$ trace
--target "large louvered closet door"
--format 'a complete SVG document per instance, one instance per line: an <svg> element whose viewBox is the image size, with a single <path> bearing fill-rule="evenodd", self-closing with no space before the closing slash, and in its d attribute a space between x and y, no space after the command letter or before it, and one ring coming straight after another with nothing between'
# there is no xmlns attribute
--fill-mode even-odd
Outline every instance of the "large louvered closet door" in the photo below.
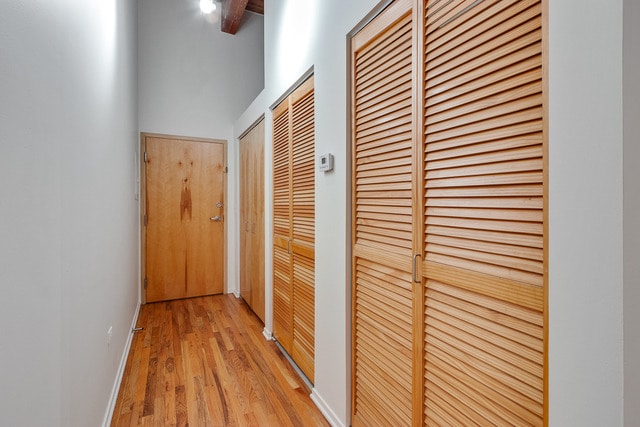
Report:
<svg viewBox="0 0 640 427"><path fill-rule="evenodd" d="M274 109L273 141L274 145L274 335L309 379L314 381L315 310L315 152L313 76L300 86L285 100Z"/></svg>
<svg viewBox="0 0 640 427"><path fill-rule="evenodd" d="M543 425L544 415L544 175L544 160L541 1L469 1L448 2L445 6L434 0L425 4L424 173L425 205L424 265L425 295L425 420L427 425Z"/></svg>
<svg viewBox="0 0 640 427"><path fill-rule="evenodd" d="M475 0L415 1L414 21L421 23L414 39L399 45L401 22L388 13L405 2L397 1L353 38L353 238L353 425L475 425L546 425L545 312L546 284L545 122L543 66L542 1ZM411 80L411 64L393 68L413 52L421 59L413 86L421 96L410 103ZM402 119L419 132L414 152L408 140L411 131L400 132ZM412 289L412 275L422 282Z"/></svg>
<svg viewBox="0 0 640 427"><path fill-rule="evenodd" d="M420 284L414 286L412 278L413 255L419 246L415 247L414 223L419 223L411 207L420 204L414 191L416 139L414 117L414 57L412 51L414 31L411 1L407 0L394 3L352 39L353 79L352 83L353 235L353 311L352 422L354 426L409 426L420 412L421 399L413 399L420 392L419 381L421 376L420 363L414 343L423 337L414 327L415 310L421 310L419 304Z"/></svg>

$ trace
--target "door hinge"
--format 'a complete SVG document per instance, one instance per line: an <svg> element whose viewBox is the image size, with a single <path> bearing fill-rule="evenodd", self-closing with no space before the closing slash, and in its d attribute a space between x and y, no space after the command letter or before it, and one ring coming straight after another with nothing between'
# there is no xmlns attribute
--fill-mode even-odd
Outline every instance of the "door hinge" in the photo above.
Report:
<svg viewBox="0 0 640 427"><path fill-rule="evenodd" d="M223 170L223 173L228 173L228 166L225 166Z"/></svg>
<svg viewBox="0 0 640 427"><path fill-rule="evenodd" d="M148 281L146 277L144 279L144 289L146 290L148 285Z"/></svg>
<svg viewBox="0 0 640 427"><path fill-rule="evenodd" d="M143 218L144 224L144 226L147 226L148 222L148 219L146 213Z"/></svg>
<svg viewBox="0 0 640 427"><path fill-rule="evenodd" d="M145 151L143 155L143 159L144 163L147 163L147 152Z"/></svg>

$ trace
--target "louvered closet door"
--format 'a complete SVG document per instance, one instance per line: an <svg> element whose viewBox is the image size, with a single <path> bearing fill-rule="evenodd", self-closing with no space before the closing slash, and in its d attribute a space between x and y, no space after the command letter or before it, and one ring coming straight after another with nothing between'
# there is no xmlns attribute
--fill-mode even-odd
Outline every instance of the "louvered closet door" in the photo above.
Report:
<svg viewBox="0 0 640 427"><path fill-rule="evenodd" d="M410 426L421 413L421 399L413 398L420 393L421 359L414 354L422 337L421 330L414 328L414 311L423 309L415 302L420 300L420 285L412 283L412 254L421 246L414 232L413 222L417 222L412 207L419 204L414 189L414 153L417 149L414 121L414 105L413 76L415 62L412 55L413 21L411 1L396 1L371 22L352 39L352 70L353 248L353 275L352 422L354 426Z"/></svg>
<svg viewBox="0 0 640 427"><path fill-rule="evenodd" d="M544 424L544 278L545 264L544 157L541 1L468 1L447 2L425 1L425 82L424 95L425 147L424 156L425 222L423 271L425 284L425 380L424 397L426 425L490 425L519 426Z"/></svg>
<svg viewBox="0 0 640 427"><path fill-rule="evenodd" d="M314 381L315 309L315 184L314 79L310 77L273 110L274 179L274 336L310 380Z"/></svg>
<svg viewBox="0 0 640 427"><path fill-rule="evenodd" d="M291 150L290 119L288 112L288 104L285 100L273 112L273 241L273 334L284 347L290 349L293 336L292 327L292 266L290 250L292 206L291 201L291 169L290 154Z"/></svg>
<svg viewBox="0 0 640 427"><path fill-rule="evenodd" d="M293 258L293 339L291 355L310 381L314 382L315 288L315 158L314 103L313 76L291 95L292 136L292 243L291 247Z"/></svg>

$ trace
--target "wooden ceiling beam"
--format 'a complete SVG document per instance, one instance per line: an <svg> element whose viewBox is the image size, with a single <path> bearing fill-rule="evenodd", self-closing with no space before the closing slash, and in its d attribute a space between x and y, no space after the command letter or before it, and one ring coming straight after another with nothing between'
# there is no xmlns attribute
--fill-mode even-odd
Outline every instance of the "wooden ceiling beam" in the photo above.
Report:
<svg viewBox="0 0 640 427"><path fill-rule="evenodd" d="M221 28L223 32L228 33L233 35L237 32L247 5L248 0L222 0L222 17Z"/></svg>
<svg viewBox="0 0 640 427"><path fill-rule="evenodd" d="M249 11L263 15L264 15L264 0L249 0L246 7L246 10Z"/></svg>

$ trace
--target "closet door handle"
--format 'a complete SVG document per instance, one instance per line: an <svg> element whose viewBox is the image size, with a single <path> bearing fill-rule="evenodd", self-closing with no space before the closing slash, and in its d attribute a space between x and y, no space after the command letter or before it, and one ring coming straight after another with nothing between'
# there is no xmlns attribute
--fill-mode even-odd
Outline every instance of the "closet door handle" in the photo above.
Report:
<svg viewBox="0 0 640 427"><path fill-rule="evenodd" d="M421 278L418 278L417 275L417 260L420 256L421 259L421 255L419 254L415 254L413 257L413 281L416 283L421 283Z"/></svg>

